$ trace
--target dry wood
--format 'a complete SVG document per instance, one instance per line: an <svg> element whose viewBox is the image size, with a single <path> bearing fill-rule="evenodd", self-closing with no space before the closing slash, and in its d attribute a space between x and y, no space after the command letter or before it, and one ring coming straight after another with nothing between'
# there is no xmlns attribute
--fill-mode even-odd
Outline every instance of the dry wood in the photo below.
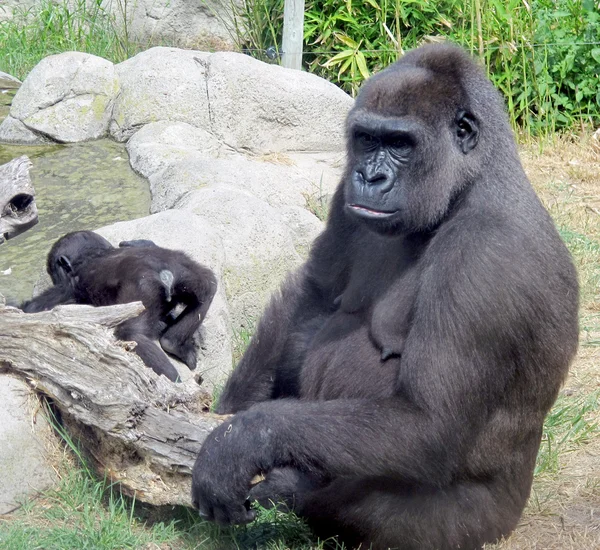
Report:
<svg viewBox="0 0 600 550"><path fill-rule="evenodd" d="M0 369L18 374L27 379L36 390L51 398L60 412L64 423L71 435L79 440L83 449L91 458L100 475L121 483L125 492L136 495L137 499L157 505L170 504L190 505L191 470L200 446L211 430L226 418L208 413L211 396L192 380L185 384L173 383L146 367L133 351L135 343L117 342L110 329L126 319L136 316L143 310L142 303L136 303L98 308L78 305L60 306L49 312L26 314L17 309L0 305Z"/></svg>
<svg viewBox="0 0 600 550"><path fill-rule="evenodd" d="M37 207L35 201L35 193L29 173L32 164L27 156L22 156L0 166L0 245L6 240L14 237L34 226L38 221Z"/></svg>

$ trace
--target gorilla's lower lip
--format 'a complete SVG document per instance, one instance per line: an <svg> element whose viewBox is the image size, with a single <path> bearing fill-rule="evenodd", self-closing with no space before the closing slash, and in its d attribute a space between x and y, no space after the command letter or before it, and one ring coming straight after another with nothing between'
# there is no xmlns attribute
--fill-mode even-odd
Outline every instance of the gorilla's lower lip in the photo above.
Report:
<svg viewBox="0 0 600 550"><path fill-rule="evenodd" d="M356 204L349 204L348 207L357 214L363 217L375 219L383 219L388 218L392 216L397 213L397 210L393 211L385 211L377 210L364 206Z"/></svg>

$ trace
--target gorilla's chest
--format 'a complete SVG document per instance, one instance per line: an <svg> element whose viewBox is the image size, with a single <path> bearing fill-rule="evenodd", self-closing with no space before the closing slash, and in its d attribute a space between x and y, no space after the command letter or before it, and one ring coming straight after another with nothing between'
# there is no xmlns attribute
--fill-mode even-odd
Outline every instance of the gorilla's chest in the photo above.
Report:
<svg viewBox="0 0 600 550"><path fill-rule="evenodd" d="M374 304L354 309L344 295L340 309L328 318L309 344L301 374L301 395L309 399L327 399L373 397L385 397L392 394L400 373L402 351L410 327L412 303L414 299L414 292L406 279L397 289L395 284Z"/></svg>
<svg viewBox="0 0 600 550"><path fill-rule="evenodd" d="M302 396L311 399L328 399L360 397L383 397L391 395L401 374L401 357L410 330L421 270L419 258L423 246L422 239L392 241L370 236L369 241L358 248L357 258L350 268L344 290L337 300L338 310L326 319L308 343L300 379L300 389Z"/></svg>

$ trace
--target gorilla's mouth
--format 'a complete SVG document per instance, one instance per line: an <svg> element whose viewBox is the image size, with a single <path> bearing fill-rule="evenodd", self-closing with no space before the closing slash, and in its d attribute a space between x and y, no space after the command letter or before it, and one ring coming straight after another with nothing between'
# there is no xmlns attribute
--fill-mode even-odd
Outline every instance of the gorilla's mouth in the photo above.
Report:
<svg viewBox="0 0 600 550"><path fill-rule="evenodd" d="M372 219L385 219L391 217L398 212L398 210L390 211L377 210L362 205L356 204L348 204L347 207L356 214L362 217Z"/></svg>

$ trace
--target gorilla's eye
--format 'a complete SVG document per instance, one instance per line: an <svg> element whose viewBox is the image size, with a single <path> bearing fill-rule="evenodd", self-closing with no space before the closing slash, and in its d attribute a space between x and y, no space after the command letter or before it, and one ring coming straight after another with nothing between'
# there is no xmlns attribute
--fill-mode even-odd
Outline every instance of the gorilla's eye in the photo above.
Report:
<svg viewBox="0 0 600 550"><path fill-rule="evenodd" d="M376 137L366 132L362 131L357 131L354 136L357 143L363 147L370 148L375 146L378 141Z"/></svg>
<svg viewBox="0 0 600 550"><path fill-rule="evenodd" d="M472 132L472 128L468 121L464 118L462 118L462 119L458 121L457 126L458 126L457 130L457 134L459 138L463 138L467 136L468 134Z"/></svg>
<svg viewBox="0 0 600 550"><path fill-rule="evenodd" d="M404 150L409 149L413 146L413 142L408 135L404 134L392 134L386 141L387 145L392 148L398 150Z"/></svg>

